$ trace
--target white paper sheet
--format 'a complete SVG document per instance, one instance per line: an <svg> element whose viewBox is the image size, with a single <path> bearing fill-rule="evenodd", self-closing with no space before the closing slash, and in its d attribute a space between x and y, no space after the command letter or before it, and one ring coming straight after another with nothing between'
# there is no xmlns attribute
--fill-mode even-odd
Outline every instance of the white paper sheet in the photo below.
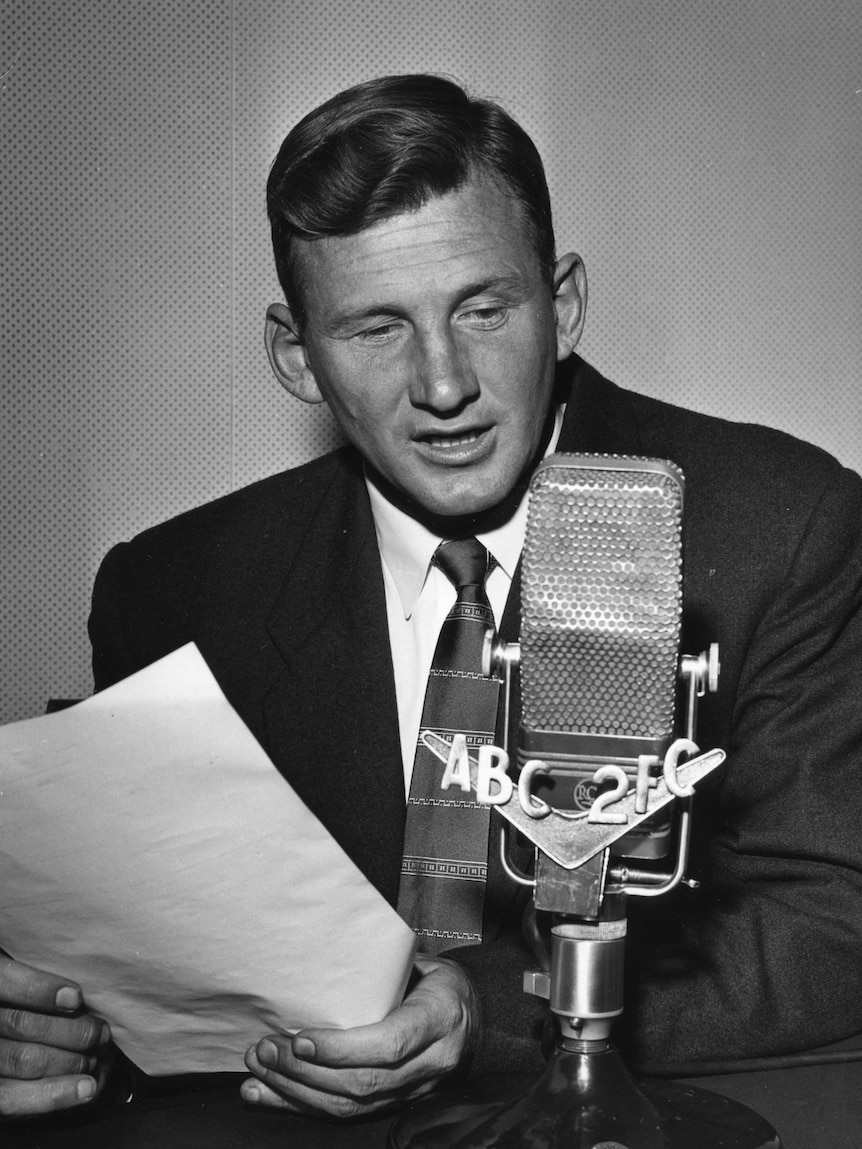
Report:
<svg viewBox="0 0 862 1149"><path fill-rule="evenodd" d="M0 728L0 946L17 959L79 981L90 1009L110 1022L117 1044L150 1075L243 1069L243 1053L262 1035L317 1025L346 1027L380 1020L400 1001L412 963L415 936L370 884L288 785L226 699L195 646L190 645L71 709Z"/></svg>

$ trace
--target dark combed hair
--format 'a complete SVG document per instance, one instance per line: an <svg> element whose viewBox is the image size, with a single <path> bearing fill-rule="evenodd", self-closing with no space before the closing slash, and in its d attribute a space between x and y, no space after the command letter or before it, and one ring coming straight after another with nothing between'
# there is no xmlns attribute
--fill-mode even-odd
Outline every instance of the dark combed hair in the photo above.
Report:
<svg viewBox="0 0 862 1149"><path fill-rule="evenodd" d="M380 77L341 92L303 118L286 137L272 165L267 187L267 201L277 273L285 296L300 327L305 321L297 270L291 256L291 241L353 234L404 211L418 210L431 198L458 190L477 175L488 176L519 206L531 234L544 276L552 282L555 257L550 201L542 161L530 137L501 107L489 100L471 98L459 85L441 76L420 74Z"/></svg>

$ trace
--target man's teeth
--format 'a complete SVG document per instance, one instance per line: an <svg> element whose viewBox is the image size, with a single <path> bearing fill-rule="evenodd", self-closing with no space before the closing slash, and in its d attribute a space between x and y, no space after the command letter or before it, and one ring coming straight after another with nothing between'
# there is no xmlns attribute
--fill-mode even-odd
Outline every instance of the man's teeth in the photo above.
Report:
<svg viewBox="0 0 862 1149"><path fill-rule="evenodd" d="M469 444L475 441L478 437L478 433L471 432L460 436L433 436L428 439L431 446L439 448L453 448Z"/></svg>

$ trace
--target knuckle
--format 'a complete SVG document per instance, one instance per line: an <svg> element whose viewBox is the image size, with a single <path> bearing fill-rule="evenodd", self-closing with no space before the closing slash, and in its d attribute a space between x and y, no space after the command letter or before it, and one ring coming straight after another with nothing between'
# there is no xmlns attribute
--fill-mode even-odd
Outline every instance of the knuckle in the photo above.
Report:
<svg viewBox="0 0 862 1149"><path fill-rule="evenodd" d="M0 968L0 1000L11 1004L35 1007L41 1004L46 994L51 992L53 981L51 976L23 964L7 959Z"/></svg>
<svg viewBox="0 0 862 1149"><path fill-rule="evenodd" d="M438 1060L438 1072L441 1074L447 1074L459 1067L461 1061L460 1050L460 1045L457 1046L451 1043L447 1043L441 1050Z"/></svg>
<svg viewBox="0 0 862 1149"><path fill-rule="evenodd" d="M0 1008L0 1035L14 1042L36 1042L82 1053L94 1047L101 1036L102 1026L97 1020L89 1015L73 1018L65 1018L32 1012L25 1008Z"/></svg>
<svg viewBox="0 0 862 1149"><path fill-rule="evenodd" d="M40 1046L24 1042L11 1043L8 1049L6 1060L8 1076L25 1080L34 1080L45 1076L47 1071L46 1051Z"/></svg>
<svg viewBox="0 0 862 1149"><path fill-rule="evenodd" d="M393 1034L390 1053L392 1064L400 1064L408 1058L414 1051L414 1047L415 1037L413 1033L405 1029L399 1029Z"/></svg>
<svg viewBox="0 0 862 1149"><path fill-rule="evenodd" d="M332 1110L334 1115L344 1119L357 1117L362 1115L364 1111L364 1107L361 1101L354 1097L346 1096L335 1096L332 1101Z"/></svg>
<svg viewBox="0 0 862 1149"><path fill-rule="evenodd" d="M379 1067L367 1067L357 1074L352 1092L354 1099L362 1099L375 1096L384 1088L384 1073Z"/></svg>
<svg viewBox="0 0 862 1149"><path fill-rule="evenodd" d="M292 1080L304 1085L308 1085L312 1088L317 1077L316 1067L302 1062L298 1061L294 1064L286 1067L287 1071L284 1075L277 1075L283 1080Z"/></svg>
<svg viewBox="0 0 862 1149"><path fill-rule="evenodd" d="M82 1052L90 1049L98 1043L102 1033L102 1024L90 1015L85 1015L72 1021L72 1039L74 1048Z"/></svg>
<svg viewBox="0 0 862 1149"><path fill-rule="evenodd" d="M16 999L17 995L14 984L16 972L12 960L4 957L0 961L0 1000L5 1001L12 1001Z"/></svg>
<svg viewBox="0 0 862 1149"><path fill-rule="evenodd" d="M14 1040L19 1040L33 1036L32 1021L34 1016L26 1010L15 1008L5 1008L0 1011L0 1028L5 1036Z"/></svg>

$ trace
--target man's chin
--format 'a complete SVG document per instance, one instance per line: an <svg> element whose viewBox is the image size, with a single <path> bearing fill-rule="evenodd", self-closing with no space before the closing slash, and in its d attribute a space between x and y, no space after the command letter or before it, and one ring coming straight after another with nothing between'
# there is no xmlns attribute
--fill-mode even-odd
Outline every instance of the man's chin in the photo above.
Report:
<svg viewBox="0 0 862 1149"><path fill-rule="evenodd" d="M473 491L438 493L423 493L421 502L415 498L411 500L411 508L405 507L413 516L426 524L436 533L448 538L466 532L473 534L492 529L503 524L515 511L524 494L524 486L505 487L503 492L492 491L477 494Z"/></svg>
<svg viewBox="0 0 862 1149"><path fill-rule="evenodd" d="M515 511L523 496L526 486L520 482L482 481L482 475L457 474L454 469L448 482L435 481L427 484L413 483L404 487L396 486L368 465L365 470L368 476L388 499L412 517L422 522L437 534L449 536L467 531L474 533L502 524Z"/></svg>

